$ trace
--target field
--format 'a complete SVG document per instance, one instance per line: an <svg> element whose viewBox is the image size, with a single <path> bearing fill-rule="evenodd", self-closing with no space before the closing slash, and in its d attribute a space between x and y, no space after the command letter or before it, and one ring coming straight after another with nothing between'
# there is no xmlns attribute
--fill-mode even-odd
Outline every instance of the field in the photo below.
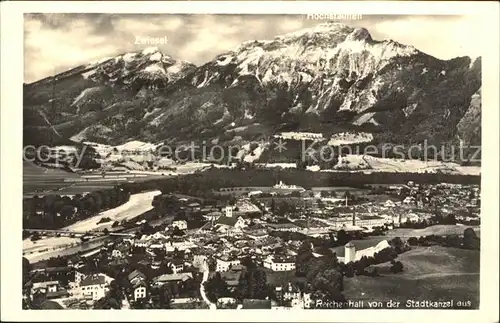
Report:
<svg viewBox="0 0 500 323"><path fill-rule="evenodd" d="M51 169L38 166L30 162L23 161L23 193L24 197L31 197L35 195L41 196L46 195L68 195L83 194L89 192L101 190L110 189L117 185L132 181L139 182L155 179L164 178L161 174L155 173L134 174L116 173L112 175L115 178L91 178L87 181L79 174L57 169Z"/></svg>
<svg viewBox="0 0 500 323"><path fill-rule="evenodd" d="M395 237L399 237L404 238L425 236L434 235L452 235L456 234L461 236L466 228L473 228L477 235L480 236L480 226L452 225L434 225L423 229L417 229L397 228L393 230L389 230L387 233L387 238Z"/></svg>
<svg viewBox="0 0 500 323"><path fill-rule="evenodd" d="M118 183L117 181L95 182L71 182L72 180L76 180L81 177L79 174L68 172L63 170L46 168L40 167L30 162L24 161L23 164L23 193L24 197L30 197L36 195L40 196L53 194L68 195L80 194L97 190L101 190L111 188Z"/></svg>
<svg viewBox="0 0 500 323"><path fill-rule="evenodd" d="M348 168L352 170L359 170L366 169L373 172L406 172L421 173L425 172L434 173L443 173L469 175L480 175L481 171L481 167L475 166L461 166L455 163L429 160L431 161L424 161L413 159L405 159L381 158L365 155L348 155L344 158L348 164Z"/></svg>
<svg viewBox="0 0 500 323"><path fill-rule="evenodd" d="M431 247L415 247L411 250L399 256L398 260L404 264L404 272L399 274L389 274L389 264L383 264L377 265L381 277L375 277L358 276L344 279L344 294L348 300L365 300L365 306L368 301L378 301L385 302L391 300L400 302L403 308L407 300L449 301L454 300L454 307L461 307L457 303L470 301L470 306L462 306L462 308L477 308L479 304L479 251L433 246Z"/></svg>

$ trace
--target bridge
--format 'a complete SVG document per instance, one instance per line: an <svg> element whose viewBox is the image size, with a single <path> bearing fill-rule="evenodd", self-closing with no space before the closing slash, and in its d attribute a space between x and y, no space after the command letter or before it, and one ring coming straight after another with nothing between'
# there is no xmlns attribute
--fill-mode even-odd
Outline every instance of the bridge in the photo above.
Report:
<svg viewBox="0 0 500 323"><path fill-rule="evenodd" d="M24 229L22 230L28 232L32 233L37 232L41 234L47 235L48 234L65 234L92 235L107 236L105 235L113 236L132 237L136 235L133 233L126 233L114 232L108 231L110 232L106 233L102 230L78 231L67 230L61 229L57 230L47 229Z"/></svg>

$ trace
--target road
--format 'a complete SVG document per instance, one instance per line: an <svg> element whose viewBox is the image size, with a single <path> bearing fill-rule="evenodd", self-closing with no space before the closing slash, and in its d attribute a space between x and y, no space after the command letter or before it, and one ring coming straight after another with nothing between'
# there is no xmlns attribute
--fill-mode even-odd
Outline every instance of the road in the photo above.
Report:
<svg viewBox="0 0 500 323"><path fill-rule="evenodd" d="M216 310L217 308L215 304L211 302L210 301L207 297L205 291L204 283L208 280L209 272L207 263L205 262L203 266L203 279L200 285L200 293L204 302L208 305L211 310Z"/></svg>

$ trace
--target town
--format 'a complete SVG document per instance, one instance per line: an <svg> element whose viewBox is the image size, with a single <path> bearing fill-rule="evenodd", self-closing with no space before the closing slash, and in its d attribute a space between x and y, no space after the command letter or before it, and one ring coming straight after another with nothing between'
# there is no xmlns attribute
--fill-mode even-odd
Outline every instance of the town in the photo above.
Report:
<svg viewBox="0 0 500 323"><path fill-rule="evenodd" d="M43 240L81 238L74 253L60 253L47 259L32 257L47 250L23 252L23 309L261 309L320 308L329 302L341 302L363 308L363 299L354 298L344 290L349 281L364 277L375 280L381 276L394 277L406 271L407 264L399 257L413 248L433 246L476 250L478 255L479 238L476 234L480 221L480 198L478 185L408 183L395 185L367 185L362 188L340 187L313 187L308 189L279 181L272 187L225 187L205 190L203 197L180 194L176 192L158 192L152 199L151 210L132 219L110 222L108 226L96 226L86 232L74 232L65 229L53 230L46 228L25 230L23 236L34 244L43 244ZM33 210L33 217L45 213L41 210Z"/></svg>

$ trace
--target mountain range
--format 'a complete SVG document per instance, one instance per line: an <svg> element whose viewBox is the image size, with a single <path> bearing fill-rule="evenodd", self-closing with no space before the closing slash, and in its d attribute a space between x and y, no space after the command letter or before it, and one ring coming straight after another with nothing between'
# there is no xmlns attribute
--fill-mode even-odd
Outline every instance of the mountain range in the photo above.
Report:
<svg viewBox="0 0 500 323"><path fill-rule="evenodd" d="M456 142L461 140L467 144L481 144L481 58L458 57L450 60L440 60L413 47L390 40L379 41L372 38L368 30L335 23L324 23L314 27L264 40L247 41L235 49L221 54L200 66L170 56L154 48L123 54L80 66L24 86L24 143L56 145L87 141L117 145L136 140L147 142L185 142L193 140L206 140L212 143L248 143L285 131L322 132L326 137L344 131L371 133L375 142L389 142L397 144L419 143L425 140L431 143Z"/></svg>

